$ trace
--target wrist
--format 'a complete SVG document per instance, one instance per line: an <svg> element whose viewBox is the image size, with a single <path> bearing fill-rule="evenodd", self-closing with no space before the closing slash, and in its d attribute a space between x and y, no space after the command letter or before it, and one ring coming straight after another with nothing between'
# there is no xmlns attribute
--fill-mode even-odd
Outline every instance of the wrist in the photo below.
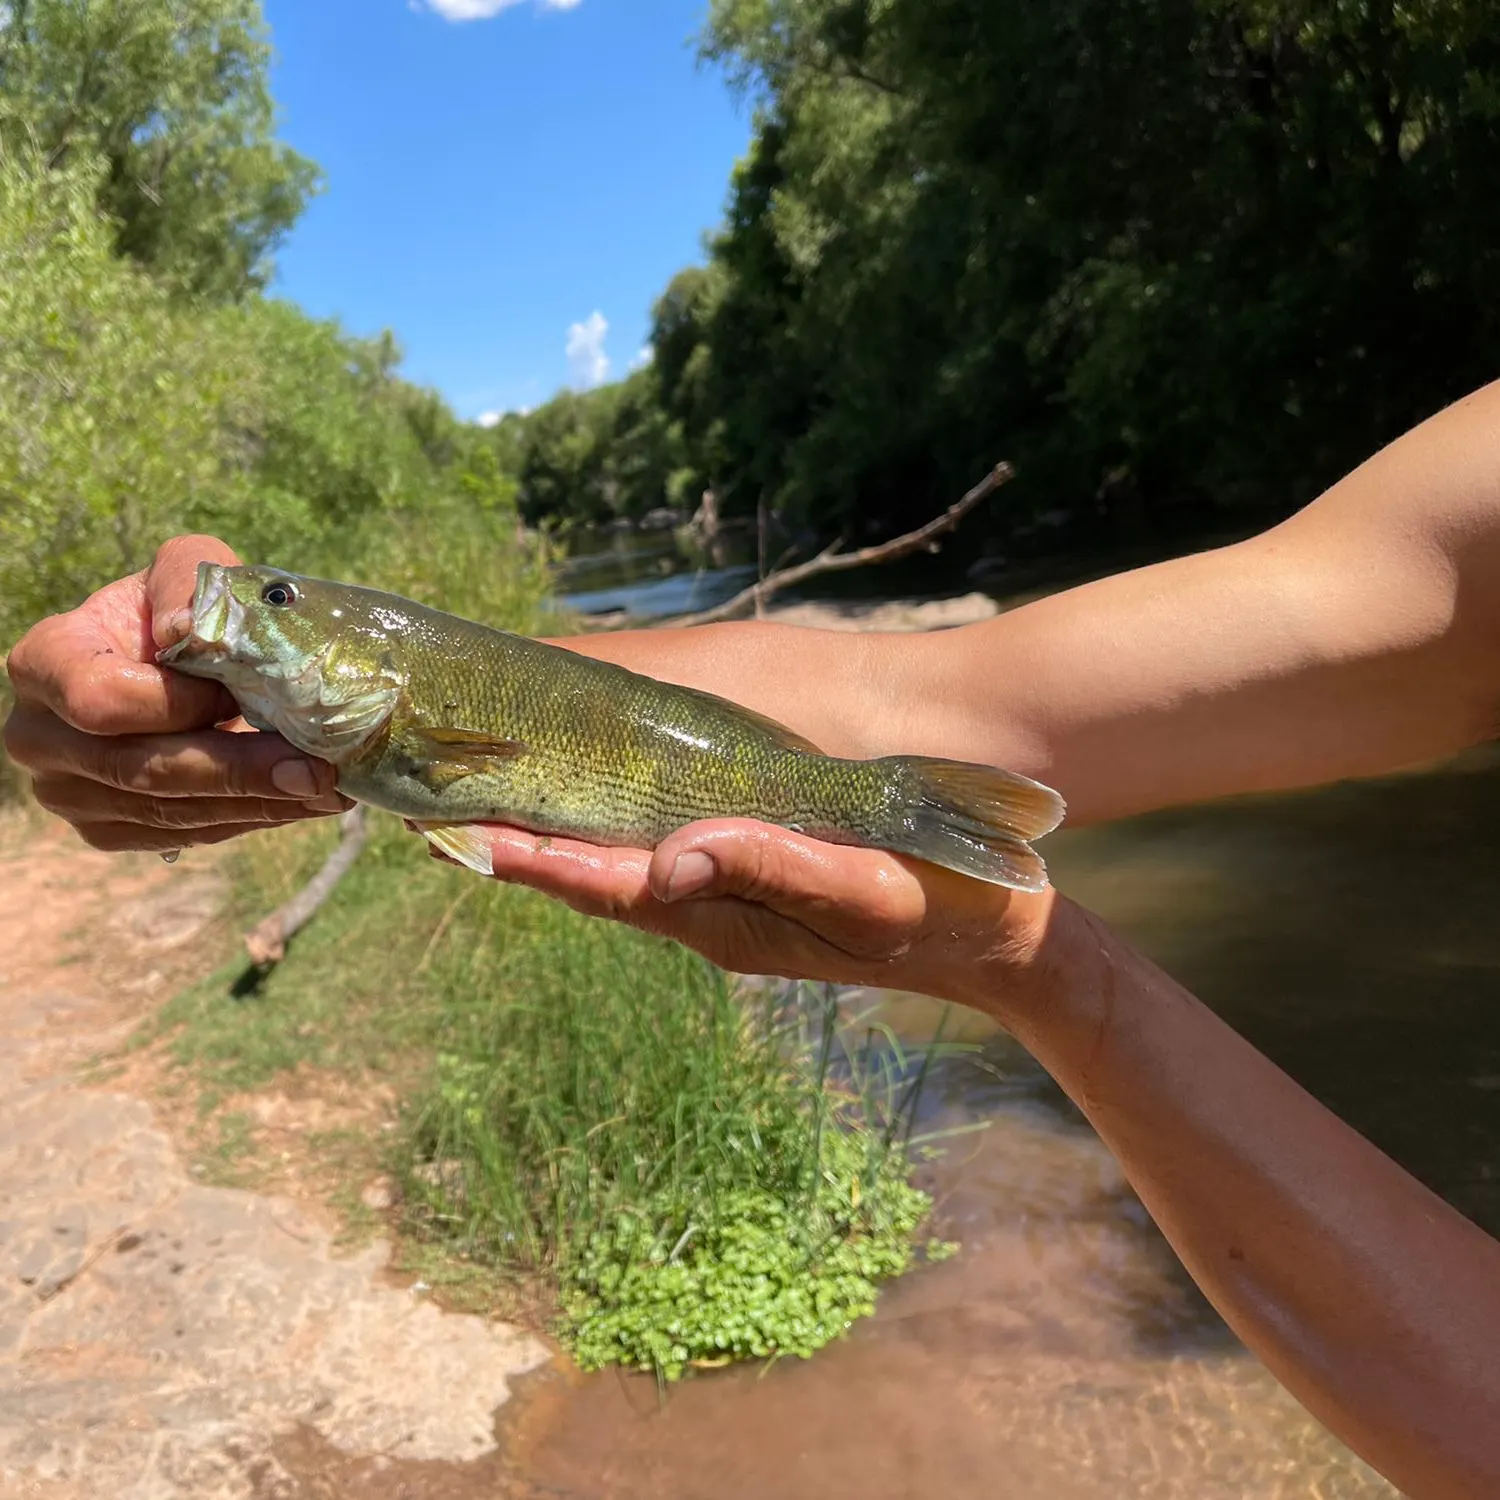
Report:
<svg viewBox="0 0 1500 1500"><path fill-rule="evenodd" d="M1098 918L1050 887L1039 895L1014 898L1001 940L971 971L963 1001L989 1015L1035 1054L1053 1053L1077 1036L1097 1037L1115 998L1114 937Z"/></svg>

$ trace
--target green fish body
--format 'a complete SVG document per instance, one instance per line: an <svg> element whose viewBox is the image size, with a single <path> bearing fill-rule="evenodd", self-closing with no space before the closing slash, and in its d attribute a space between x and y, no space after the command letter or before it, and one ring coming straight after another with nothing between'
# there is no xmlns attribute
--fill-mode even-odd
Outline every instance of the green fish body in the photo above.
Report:
<svg viewBox="0 0 1500 1500"><path fill-rule="evenodd" d="M851 760L831 758L788 729L714 695L672 685L551 645L481 625L384 593L263 568L201 565L189 636L160 655L164 665L225 684L251 723L336 766L340 790L354 800L404 816L459 861L489 873L488 850L469 825L497 822L603 845L652 848L685 823L741 816L784 827L827 842L887 849L1018 890L1042 889L1046 870L1029 842L1055 828L1063 816L1062 798L1041 784L993 767L915 757Z"/></svg>

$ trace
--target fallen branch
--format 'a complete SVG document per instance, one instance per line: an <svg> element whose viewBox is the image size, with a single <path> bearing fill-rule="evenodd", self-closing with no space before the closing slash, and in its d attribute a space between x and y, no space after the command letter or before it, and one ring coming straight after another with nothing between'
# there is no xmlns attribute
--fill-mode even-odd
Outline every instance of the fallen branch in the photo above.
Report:
<svg viewBox="0 0 1500 1500"><path fill-rule="evenodd" d="M244 939L253 964L261 968L279 962L284 956L287 942L311 919L355 862L365 845L368 833L366 808L358 804L340 816L341 839L318 872L299 892L260 922Z"/></svg>
<svg viewBox="0 0 1500 1500"><path fill-rule="evenodd" d="M752 609L757 615L768 596L826 573L891 562L921 550L936 550L936 539L953 530L977 505L1015 476L1011 464L1002 462L961 498L940 515L919 528L885 542L844 553L839 540L805 563L773 571L724 603L708 610L655 622L675 627L713 623L731 619Z"/></svg>

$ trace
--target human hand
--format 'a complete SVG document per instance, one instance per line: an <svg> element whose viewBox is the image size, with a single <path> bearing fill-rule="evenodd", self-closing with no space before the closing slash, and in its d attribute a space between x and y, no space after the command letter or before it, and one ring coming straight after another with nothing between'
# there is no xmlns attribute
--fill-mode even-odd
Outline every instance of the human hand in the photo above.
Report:
<svg viewBox="0 0 1500 1500"><path fill-rule="evenodd" d="M13 760L31 774L38 803L68 821L95 849L169 851L188 845L216 843L259 828L341 811L350 804L335 792L333 767L301 755L277 735L258 733L235 721L239 710L222 686L156 667L156 653L185 633L199 561L238 562L230 547L215 538L185 535L163 544L151 568L103 587L73 611L40 621L15 645L7 663L17 702L4 727L4 746Z"/></svg>
<svg viewBox="0 0 1500 1500"><path fill-rule="evenodd" d="M1058 897L1051 889L1029 896L883 851L828 845L777 827L741 820L700 822L678 830L653 851L609 848L497 826L479 827L496 878L532 887L588 915L610 919L681 942L729 971L909 989L1000 1013L1007 1004L1022 1001L1048 935Z"/></svg>

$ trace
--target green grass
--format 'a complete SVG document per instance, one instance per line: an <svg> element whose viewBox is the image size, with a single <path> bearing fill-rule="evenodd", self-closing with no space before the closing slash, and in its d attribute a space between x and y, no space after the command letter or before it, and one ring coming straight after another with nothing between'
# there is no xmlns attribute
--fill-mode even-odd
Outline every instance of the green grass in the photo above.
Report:
<svg viewBox="0 0 1500 1500"><path fill-rule="evenodd" d="M211 1114L227 1096L334 1074L402 1100L399 1128L360 1164L382 1163L401 1182L405 1259L432 1283L456 1286L473 1305L483 1283L526 1288L524 1302L555 1308L558 1331L586 1369L617 1362L673 1379L689 1367L743 1357L808 1355L872 1310L880 1282L912 1266L930 1201L911 1184L910 1123L925 1064L872 1027L839 1025L831 996L818 986L746 993L696 955L430 860L419 840L382 816L359 863L278 967L251 989L239 958L167 1005L140 1040L162 1039L198 1082L202 1109ZM235 927L259 916L301 884L326 854L332 831L252 838L237 857ZM241 1120L230 1115L212 1138L216 1179L250 1172Z"/></svg>
<svg viewBox="0 0 1500 1500"><path fill-rule="evenodd" d="M372 1096L367 1140L336 1130L302 1145L356 1235L374 1217L359 1201L360 1185L382 1167L401 1183L402 1260L467 1305L550 1307L581 1365L648 1367L665 1379L730 1358L810 1354L872 1309L880 1282L909 1268L929 1202L910 1182L909 1124L922 1066L873 1032L856 1040L820 990L748 997L696 955L428 859L424 843L381 815L358 863L273 972L256 976L239 956L163 1008L137 1041L163 1041L198 1097L200 1170L214 1183L252 1185L275 1168L257 1159L257 1128L241 1097L259 1091ZM441 505L389 513L380 528L331 530L290 564L394 589L509 628L534 631L543 623L547 584L541 548L519 543L505 487L474 473ZM336 834L331 823L247 839L235 852L231 930L239 933L300 888L323 861ZM392 1097L401 1105L395 1131L376 1131Z"/></svg>

